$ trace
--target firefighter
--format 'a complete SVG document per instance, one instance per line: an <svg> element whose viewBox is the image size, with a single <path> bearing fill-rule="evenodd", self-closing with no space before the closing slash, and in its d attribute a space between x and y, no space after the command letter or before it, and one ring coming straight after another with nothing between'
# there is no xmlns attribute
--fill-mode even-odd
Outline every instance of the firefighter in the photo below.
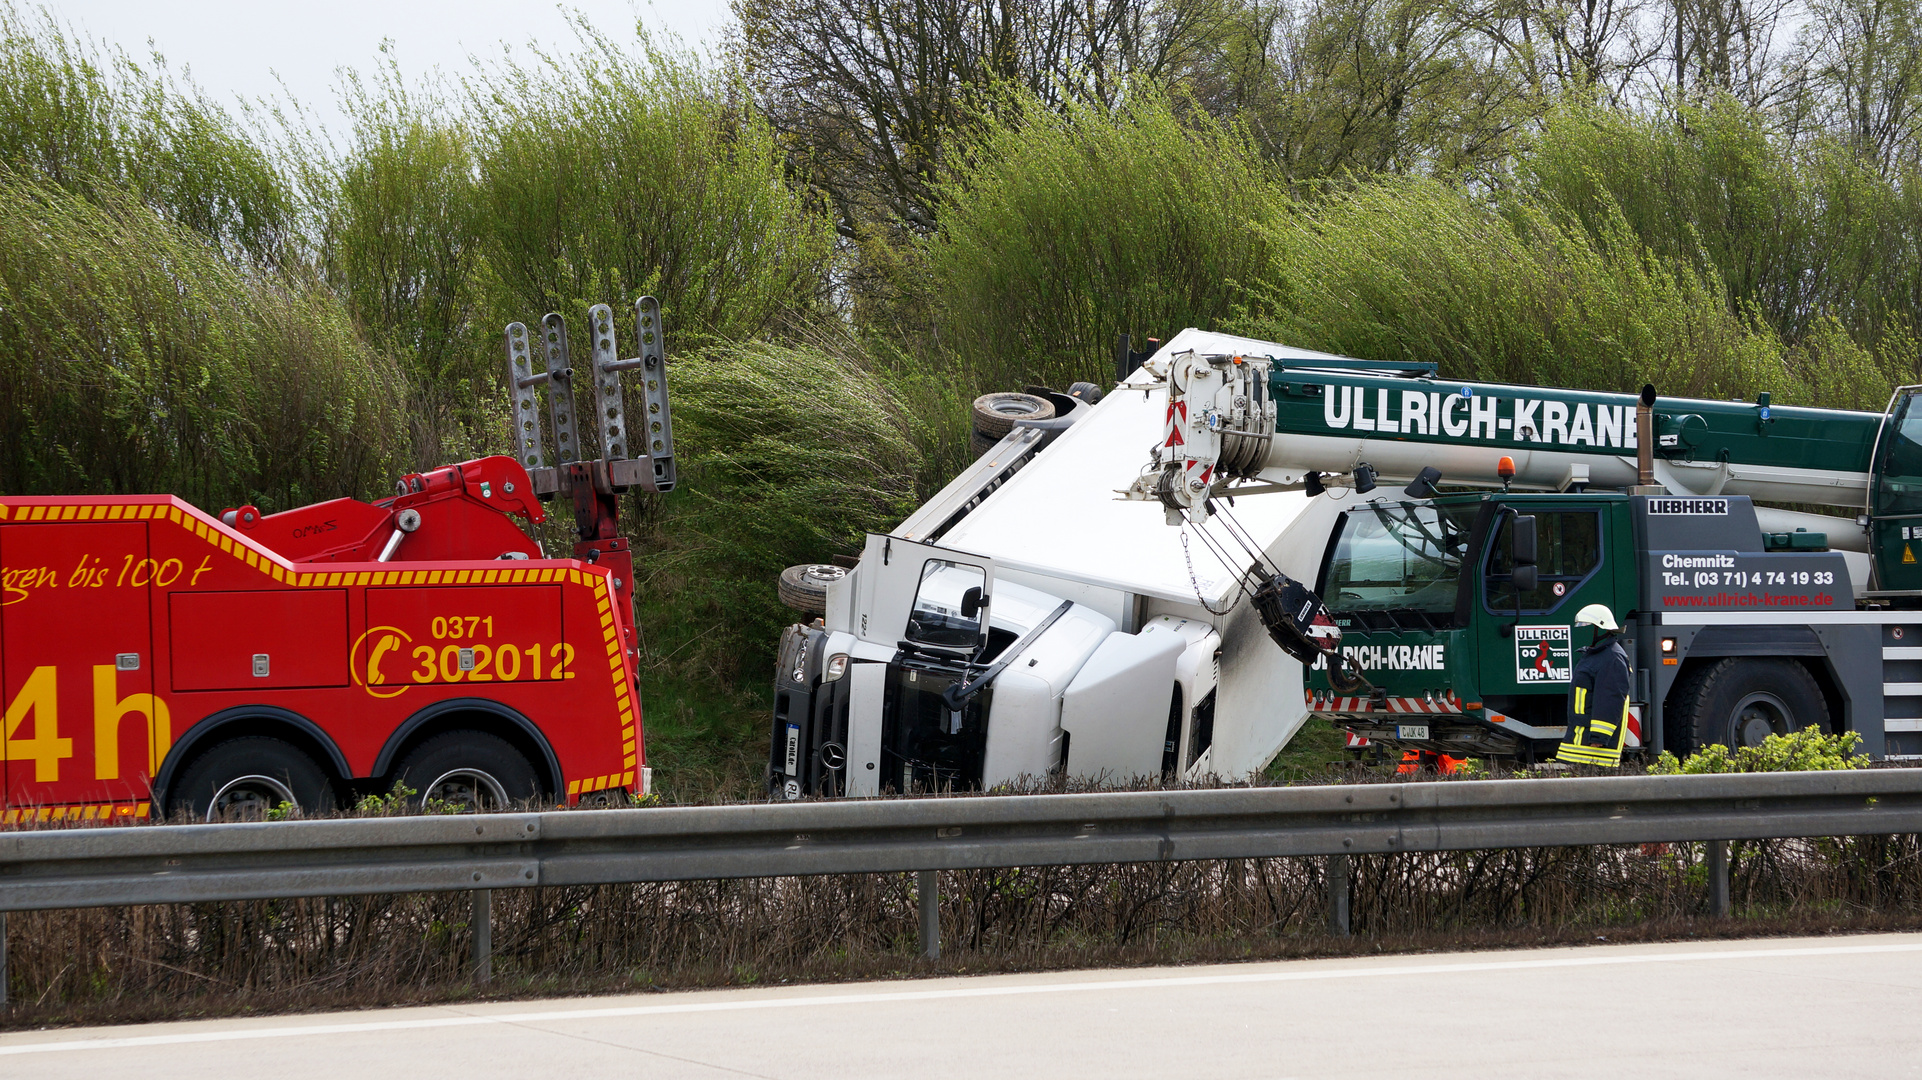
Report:
<svg viewBox="0 0 1922 1080"><path fill-rule="evenodd" d="M1607 605L1591 603L1576 614L1574 624L1593 626L1596 635L1592 644L1585 648L1572 674L1566 735L1555 758L1564 763L1619 767L1626 734L1630 691L1632 683L1630 661L1620 639L1619 627Z"/></svg>

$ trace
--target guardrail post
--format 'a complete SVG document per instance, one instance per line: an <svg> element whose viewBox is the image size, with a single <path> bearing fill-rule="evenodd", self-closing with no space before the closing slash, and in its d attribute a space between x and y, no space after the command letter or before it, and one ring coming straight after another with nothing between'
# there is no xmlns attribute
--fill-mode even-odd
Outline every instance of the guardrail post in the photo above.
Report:
<svg viewBox="0 0 1922 1080"><path fill-rule="evenodd" d="M1729 842L1725 840L1708 841L1706 866L1707 870L1711 916L1718 918L1727 917L1730 913L1729 880Z"/></svg>
<svg viewBox="0 0 1922 1080"><path fill-rule="evenodd" d="M920 953L923 959L932 960L938 959L940 954L938 876L935 870L922 870L917 872L917 886L919 917L919 937Z"/></svg>
<svg viewBox="0 0 1922 1080"><path fill-rule="evenodd" d="M1329 932L1338 936L1349 936L1351 932L1350 915L1351 888L1350 879L1350 860L1348 854L1329 855L1325 858L1326 902Z"/></svg>
<svg viewBox="0 0 1922 1080"><path fill-rule="evenodd" d="M7 926L7 912L0 912L0 1009L6 1008L8 1004Z"/></svg>
<svg viewBox="0 0 1922 1080"><path fill-rule="evenodd" d="M473 982L477 985L483 985L491 981L491 890L474 890L472 894L472 906L470 924L473 934Z"/></svg>

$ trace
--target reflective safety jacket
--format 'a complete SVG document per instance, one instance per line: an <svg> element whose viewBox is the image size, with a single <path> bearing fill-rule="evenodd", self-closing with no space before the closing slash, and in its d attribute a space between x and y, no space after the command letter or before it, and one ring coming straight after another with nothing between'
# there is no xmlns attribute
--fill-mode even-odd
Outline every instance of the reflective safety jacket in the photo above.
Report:
<svg viewBox="0 0 1922 1080"><path fill-rule="evenodd" d="M1567 763L1619 767L1627 726L1631 679L1630 663L1617 635L1608 635L1585 649L1573 672L1569 700L1568 731L1556 755L1557 760Z"/></svg>

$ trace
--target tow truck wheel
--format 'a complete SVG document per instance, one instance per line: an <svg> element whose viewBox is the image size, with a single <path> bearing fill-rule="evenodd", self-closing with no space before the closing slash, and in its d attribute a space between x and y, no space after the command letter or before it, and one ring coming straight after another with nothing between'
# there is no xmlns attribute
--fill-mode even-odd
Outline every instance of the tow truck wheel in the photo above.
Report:
<svg viewBox="0 0 1922 1080"><path fill-rule="evenodd" d="M973 430L998 442L1012 430L1015 422L1020 420L1039 421L1052 419L1056 414L1055 405L1047 399L1033 394L1009 392L983 394L973 401Z"/></svg>
<svg viewBox="0 0 1922 1080"><path fill-rule="evenodd" d="M1814 678L1803 664L1791 659L1728 658L1708 664L1691 673L1675 694L1674 729L1681 753L1692 752L1712 743L1730 747L1759 746L1770 735L1780 735L1811 728L1829 729L1830 719L1826 701Z"/></svg>
<svg viewBox="0 0 1922 1080"><path fill-rule="evenodd" d="M827 585L844 577L847 572L843 567L826 564L804 564L787 568L780 575L777 589L782 605L809 615L825 615Z"/></svg>
<svg viewBox="0 0 1922 1080"><path fill-rule="evenodd" d="M185 812L195 821L259 821L283 814L298 816L330 812L335 806L333 788L325 771L306 754L286 741L258 735L227 740L210 748L191 763L167 800L169 815Z"/></svg>
<svg viewBox="0 0 1922 1080"><path fill-rule="evenodd" d="M396 786L404 785L416 793L410 797L419 805L436 804L483 812L499 811L540 797L542 787L533 764L507 742L484 732L456 731L433 736L409 753L396 773Z"/></svg>

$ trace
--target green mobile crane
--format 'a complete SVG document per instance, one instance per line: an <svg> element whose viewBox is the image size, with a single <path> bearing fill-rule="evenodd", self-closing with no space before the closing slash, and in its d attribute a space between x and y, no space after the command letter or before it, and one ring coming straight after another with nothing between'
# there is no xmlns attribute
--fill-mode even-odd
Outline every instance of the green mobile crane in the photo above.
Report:
<svg viewBox="0 0 1922 1080"><path fill-rule="evenodd" d="M1160 500L1172 524L1201 524L1229 497L1287 490L1353 503L1335 519L1313 588L1257 565L1247 585L1272 637L1307 666L1306 707L1363 741L1450 754L1548 755L1562 735L1572 659L1591 633L1571 617L1589 603L1606 603L1623 626L1634 675L1629 746L1685 752L1709 743L1753 745L1770 735L1813 727L1857 732L1873 757L1922 758L1922 386L1897 388L1883 414L1775 406L1767 393L1735 402L1663 398L1650 386L1638 396L1444 380L1432 364L1376 364L1191 331L1164 350L1167 420L1162 443L1131 497ZM1795 510L1810 506L1846 509L1848 517Z"/></svg>

